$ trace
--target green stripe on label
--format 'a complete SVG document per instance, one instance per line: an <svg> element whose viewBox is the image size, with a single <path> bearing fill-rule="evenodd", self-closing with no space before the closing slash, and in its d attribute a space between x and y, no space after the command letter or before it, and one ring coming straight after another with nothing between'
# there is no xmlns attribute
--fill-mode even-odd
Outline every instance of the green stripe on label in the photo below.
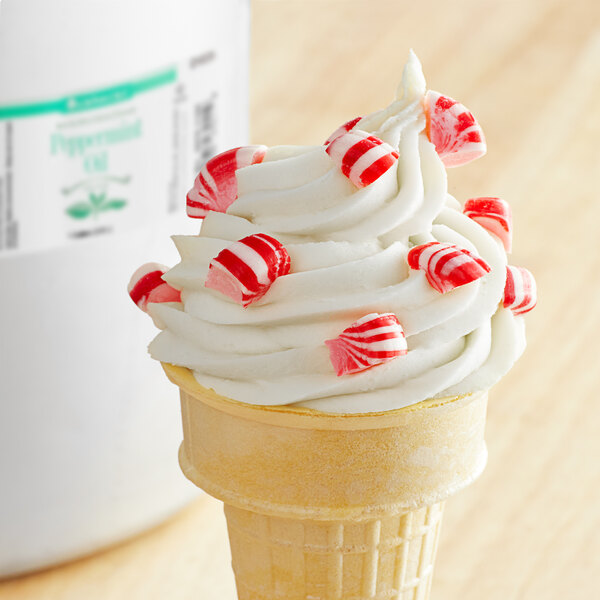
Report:
<svg viewBox="0 0 600 600"><path fill-rule="evenodd" d="M101 108L129 100L135 96L175 82L177 81L177 68L172 68L153 75L95 91L72 95L50 101L27 104L0 107L0 120L30 117L53 113L71 114Z"/></svg>

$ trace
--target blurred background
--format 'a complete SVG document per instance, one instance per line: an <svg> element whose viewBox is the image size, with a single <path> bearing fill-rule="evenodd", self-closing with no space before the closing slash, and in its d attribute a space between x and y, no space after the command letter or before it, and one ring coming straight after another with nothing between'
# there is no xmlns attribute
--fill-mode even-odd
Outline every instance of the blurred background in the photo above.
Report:
<svg viewBox="0 0 600 600"><path fill-rule="evenodd" d="M236 597L220 503L196 492L179 472L176 455L181 436L177 392L143 351L155 331L149 319L132 305L125 290L131 272L149 259L171 265L177 260L168 235L196 231L198 225L185 217L184 196L202 162L218 151L249 142L267 144L320 144L341 122L386 106L394 95L410 47L419 55L429 87L458 99L472 110L485 131L489 153L477 162L449 172L449 191L460 201L477 196L501 196L512 205L516 233L511 263L528 267L537 276L539 306L527 316L528 350L491 394L487 432L489 464L481 479L447 504L431 598L450 600L558 600L596 597L600 559L598 495L600 491L598 373L600 317L593 300L600 295L597 187L600 127L600 4L592 0L480 0L411 2L374 0L181 0L137 2L133 0L0 0L0 319L0 592L1 600L158 599L232 600Z"/></svg>

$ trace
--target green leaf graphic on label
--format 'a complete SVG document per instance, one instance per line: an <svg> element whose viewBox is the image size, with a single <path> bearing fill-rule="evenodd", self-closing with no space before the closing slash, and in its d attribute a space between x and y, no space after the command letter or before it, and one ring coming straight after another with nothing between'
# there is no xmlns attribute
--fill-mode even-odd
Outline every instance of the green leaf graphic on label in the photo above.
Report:
<svg viewBox="0 0 600 600"><path fill-rule="evenodd" d="M99 194L95 194L91 192L89 194L89 199L91 204L95 206L99 206L103 204L104 203L106 199L106 195L105 193Z"/></svg>
<svg viewBox="0 0 600 600"><path fill-rule="evenodd" d="M93 207L85 202L81 202L72 205L66 209L68 215L75 219L84 219L88 217L93 211Z"/></svg>
<svg viewBox="0 0 600 600"><path fill-rule="evenodd" d="M108 190L109 186L114 184L125 185L129 184L131 180L131 176L94 175L78 182L68 187L64 187L60 190L66 197L77 192L78 195L83 192L84 198L66 208L66 214L76 220L82 220L90 218L99 219L103 213L114 211L120 211L128 206L128 200L121 197L110 197Z"/></svg>
<svg viewBox="0 0 600 600"><path fill-rule="evenodd" d="M79 220L85 219L92 215L97 215L102 212L123 210L127 205L127 200L120 198L113 198L106 201L106 195L96 195L90 194L90 202L79 202L70 206L66 210L67 214L73 218Z"/></svg>
<svg viewBox="0 0 600 600"><path fill-rule="evenodd" d="M121 199L113 198L101 206L100 210L104 211L109 210L121 210L127 205L127 201L125 199Z"/></svg>

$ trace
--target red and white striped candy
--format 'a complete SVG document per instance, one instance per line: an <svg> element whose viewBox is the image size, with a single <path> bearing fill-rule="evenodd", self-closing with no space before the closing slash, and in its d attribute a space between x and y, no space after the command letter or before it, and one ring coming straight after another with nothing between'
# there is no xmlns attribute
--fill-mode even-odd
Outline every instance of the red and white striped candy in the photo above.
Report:
<svg viewBox="0 0 600 600"><path fill-rule="evenodd" d="M504 308L510 308L515 315L520 315L528 312L536 306L537 300L537 289L535 280L530 271L523 267L509 266L507 268L507 275L504 293L503 304Z"/></svg>
<svg viewBox="0 0 600 600"><path fill-rule="evenodd" d="M353 129L362 118L363 117L357 117L345 123L336 129L329 137L324 144L326 146L330 144L334 140L341 135Z"/></svg>
<svg viewBox="0 0 600 600"><path fill-rule="evenodd" d="M326 151L341 170L357 187L362 188L367 186L375 181L396 163L399 155L390 145L364 131L355 129L338 136L326 147Z"/></svg>
<svg viewBox="0 0 600 600"><path fill-rule="evenodd" d="M425 95L425 109L427 121L426 131L430 141L435 145L436 150L446 167L454 167L463 165L484 155L487 149L482 129L468 109L453 99L434 91L430 90Z"/></svg>
<svg viewBox="0 0 600 600"><path fill-rule="evenodd" d="M392 360L407 353L407 345L403 329L395 315L391 313L372 313L363 317L344 330L337 338L325 342L329 349L331 362L338 376L363 371L372 367Z"/></svg>
<svg viewBox="0 0 600 600"><path fill-rule="evenodd" d="M194 181L194 187L187 193L187 216L194 218L204 218L210 210L224 213L237 197L237 182L235 174L236 170L254 164L262 162L267 150L266 146L259 145L235 148L224 152L212 158L204 165Z"/></svg>
<svg viewBox="0 0 600 600"><path fill-rule="evenodd" d="M290 270L290 257L282 244L272 237L265 234L253 234L234 243L222 251L211 261L205 287L217 290L245 307L258 300L263 296L278 277L288 274Z"/></svg>
<svg viewBox="0 0 600 600"><path fill-rule="evenodd" d="M440 293L445 293L480 278L490 271L490 268L484 260L465 249L460 248L452 244L437 242L432 242L412 248L408 254L408 263L411 268L424 270L429 284Z"/></svg>
<svg viewBox="0 0 600 600"><path fill-rule="evenodd" d="M131 278L127 288L130 296L133 301L141 310L146 311L148 303L173 302L181 302L181 292L172 287L162 279L162 275L169 270L166 266L156 263L147 263L137 269Z"/></svg>
<svg viewBox="0 0 600 600"><path fill-rule="evenodd" d="M498 237L501 241L506 251L510 253L512 246L512 216L510 205L505 201L500 198L492 197L479 197L467 200L464 206L463 213L478 223L487 230Z"/></svg>

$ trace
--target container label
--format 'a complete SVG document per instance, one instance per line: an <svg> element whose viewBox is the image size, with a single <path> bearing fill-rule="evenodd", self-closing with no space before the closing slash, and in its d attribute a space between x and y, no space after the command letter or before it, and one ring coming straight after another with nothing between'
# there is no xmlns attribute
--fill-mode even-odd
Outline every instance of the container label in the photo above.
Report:
<svg viewBox="0 0 600 600"><path fill-rule="evenodd" d="M47 101L0 107L0 252L41 250L82 239L142 226L185 208L185 196L201 166L216 152L218 71L216 53L208 52L159 72L101 89L68 95Z"/></svg>

